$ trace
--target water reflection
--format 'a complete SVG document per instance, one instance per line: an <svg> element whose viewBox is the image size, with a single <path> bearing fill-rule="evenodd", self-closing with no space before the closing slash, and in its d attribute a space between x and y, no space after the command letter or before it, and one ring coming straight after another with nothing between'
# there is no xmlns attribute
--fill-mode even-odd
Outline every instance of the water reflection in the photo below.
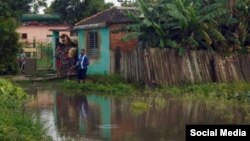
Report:
<svg viewBox="0 0 250 141"><path fill-rule="evenodd" d="M49 133L55 141L59 141L67 139L83 140L100 141L163 141L172 140L176 141L181 140L185 140L184 136L185 124L189 123L212 124L232 123L245 124L249 123L250 116L249 112L249 108L243 107L239 105L235 105L224 103L216 103L216 104L197 101L188 101L164 97L125 97L120 98L104 97L95 95L79 96L67 96L68 94L58 92L55 90L46 89L36 89L32 91L29 91L33 98L27 105L30 109L36 109L37 117L41 119L42 122L45 122L44 126L48 128Z"/></svg>

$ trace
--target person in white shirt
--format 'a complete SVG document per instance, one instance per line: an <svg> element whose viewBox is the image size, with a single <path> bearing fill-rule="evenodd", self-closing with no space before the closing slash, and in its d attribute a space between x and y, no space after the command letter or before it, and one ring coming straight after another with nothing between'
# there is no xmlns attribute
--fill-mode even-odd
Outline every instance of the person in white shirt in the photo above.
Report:
<svg viewBox="0 0 250 141"><path fill-rule="evenodd" d="M21 73L25 73L24 72L26 61L26 54L25 54L23 49L21 49L20 52L19 61L19 65Z"/></svg>

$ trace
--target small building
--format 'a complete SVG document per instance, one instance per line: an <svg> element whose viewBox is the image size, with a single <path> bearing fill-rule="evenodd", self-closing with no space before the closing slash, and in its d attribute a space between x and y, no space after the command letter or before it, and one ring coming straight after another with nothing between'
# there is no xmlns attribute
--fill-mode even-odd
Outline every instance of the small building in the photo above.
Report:
<svg viewBox="0 0 250 141"><path fill-rule="evenodd" d="M74 29L76 30L78 37L78 46L79 50L81 49L85 49L88 56L90 60L90 64L88 70L88 74L111 74L115 73L119 71L120 58L120 51L129 51L137 45L137 41L133 40L125 42L121 41L121 38L125 33L120 32L118 33L113 32L129 24L133 21L127 16L127 11L135 11L135 8L114 7L84 19L79 22L75 24Z"/></svg>
<svg viewBox="0 0 250 141"><path fill-rule="evenodd" d="M53 14L23 14L21 20L22 23L20 27L18 27L16 31L20 34L20 41L24 46L24 50L27 56L32 58L41 56L38 50L37 51L37 46L43 44L50 44L51 42L52 37L52 33L51 29L65 29L69 28L69 26L64 24L61 24L60 17L59 15ZM69 32L64 32L66 33L61 32L61 34L68 34L69 36Z"/></svg>

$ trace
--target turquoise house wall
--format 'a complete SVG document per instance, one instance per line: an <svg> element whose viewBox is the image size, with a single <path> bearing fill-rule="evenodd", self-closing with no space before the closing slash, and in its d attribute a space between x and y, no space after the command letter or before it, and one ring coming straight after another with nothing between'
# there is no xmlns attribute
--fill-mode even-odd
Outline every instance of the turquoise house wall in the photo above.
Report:
<svg viewBox="0 0 250 141"><path fill-rule="evenodd" d="M109 37L110 37L109 33L109 29L108 27L104 27L104 28L99 29L95 29L98 31L100 39L100 57L97 59L91 59L90 57L90 64L88 68L87 74L110 74L110 41ZM87 38L86 30L80 29L78 31L78 43L79 51L84 48L85 50L86 48L86 36Z"/></svg>
<svg viewBox="0 0 250 141"><path fill-rule="evenodd" d="M85 42L86 40L84 38L84 30L78 30L78 46L79 50L78 48L78 54L79 54L81 49L85 48Z"/></svg>
<svg viewBox="0 0 250 141"><path fill-rule="evenodd" d="M105 128L101 128L101 132L102 138L104 138L106 140L110 140L112 136L112 128L110 128L112 125L112 117L111 104L111 100L107 98L103 97L99 97L91 95L92 96L87 96L88 102L91 103L96 104L100 107L101 113L101 125Z"/></svg>
<svg viewBox="0 0 250 141"><path fill-rule="evenodd" d="M52 69L55 70L56 70L56 60L55 53L56 43L56 39L59 38L59 32L57 31L53 31L52 36L52 41L53 55L53 65Z"/></svg>

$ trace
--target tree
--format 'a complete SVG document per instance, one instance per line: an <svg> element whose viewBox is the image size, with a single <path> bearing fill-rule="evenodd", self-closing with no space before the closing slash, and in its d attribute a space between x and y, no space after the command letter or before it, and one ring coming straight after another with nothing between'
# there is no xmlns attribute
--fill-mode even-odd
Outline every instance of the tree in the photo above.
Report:
<svg viewBox="0 0 250 141"><path fill-rule="evenodd" d="M228 20L225 20L221 27L223 34L225 34L227 41L225 44L225 46L227 46L229 50L234 51L239 51L242 53L247 53L248 51L247 47L248 49L250 46L250 25L249 21L250 15L250 8L249 10L250 5L250 1L248 0L230 0L228 3L230 11L230 12L228 15L229 18L227 19L231 19L232 22L228 22Z"/></svg>
<svg viewBox="0 0 250 141"><path fill-rule="evenodd" d="M82 19L97 13L98 12L102 11L107 8L109 8L114 5L109 3L105 4L104 1L105 0L54 0L56 1L52 2L51 6L46 9L45 8L45 13L48 14L56 13L61 15L63 22L68 24L72 25L81 20L83 20Z"/></svg>
<svg viewBox="0 0 250 141"><path fill-rule="evenodd" d="M46 0L0 0L1 6L1 7L4 6L9 8L9 13L6 15L18 18L22 17L21 16L21 14L26 13L38 13L38 9L41 7L46 7Z"/></svg>
<svg viewBox="0 0 250 141"><path fill-rule="evenodd" d="M239 44L241 47L245 46L249 46L249 7L249 0L244 0L240 1L234 0L231 1L225 0L160 0L157 5L147 3L142 0L137 0L137 2L139 13L129 13L129 17L135 22L126 29L128 33L123 39L128 40L132 38L138 38L146 41L149 47L166 47L179 48L182 54L185 48L195 49L209 49L217 51L230 51L232 47Z"/></svg>
<svg viewBox="0 0 250 141"><path fill-rule="evenodd" d="M121 2L121 6L126 7L133 7L137 6L136 1L134 0L122 0L118 2Z"/></svg>
<svg viewBox="0 0 250 141"><path fill-rule="evenodd" d="M12 11L9 6L5 3L0 3L0 58L1 56L0 63L0 75L9 73L10 72L16 72L17 68L16 61L16 55L18 51L19 46L18 43L18 35L15 31L18 25L18 24L16 21L11 15L16 15L12 13Z"/></svg>
<svg viewBox="0 0 250 141"><path fill-rule="evenodd" d="M19 25L18 21L23 13L30 13L32 5L31 4L32 0L1 0L0 5L0 75L4 74L15 73L17 72L17 64L16 57L17 59L17 54L20 48L20 44L18 43L19 37L18 33L16 33L16 29ZM37 3L38 5L41 3ZM41 0L36 0L39 1Z"/></svg>
<svg viewBox="0 0 250 141"><path fill-rule="evenodd" d="M47 7L47 3L45 2L48 0L32 0L30 4L31 8L31 12L35 14L39 12L39 8L44 7L46 8Z"/></svg>

